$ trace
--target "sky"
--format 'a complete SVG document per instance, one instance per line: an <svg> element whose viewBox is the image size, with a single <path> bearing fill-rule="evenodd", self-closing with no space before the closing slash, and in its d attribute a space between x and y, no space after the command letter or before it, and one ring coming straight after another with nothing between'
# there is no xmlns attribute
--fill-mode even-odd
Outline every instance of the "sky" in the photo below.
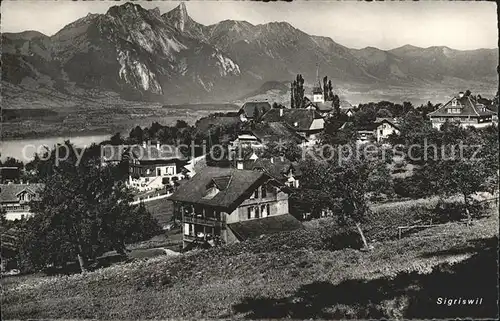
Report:
<svg viewBox="0 0 500 321"><path fill-rule="evenodd" d="M336 42L351 48L362 48L370 46L386 50L409 44L420 47L443 46L463 50L483 48L497 48L498 44L497 40L498 36L496 6L495 2L475 1L401 1L395 2L321 1L270 2L232 1L186 1L187 12L195 21L207 25L228 19L237 20L245 20L253 24L258 24L276 21L287 21L295 27L310 34L330 37ZM35 30L51 36L68 24L90 13L104 13L112 6L124 3L124 1L16 1L2 1L1 10L1 32L18 32L28 30ZM176 7L181 2L175 1L139 1L140 5L148 9L158 7L162 14Z"/></svg>

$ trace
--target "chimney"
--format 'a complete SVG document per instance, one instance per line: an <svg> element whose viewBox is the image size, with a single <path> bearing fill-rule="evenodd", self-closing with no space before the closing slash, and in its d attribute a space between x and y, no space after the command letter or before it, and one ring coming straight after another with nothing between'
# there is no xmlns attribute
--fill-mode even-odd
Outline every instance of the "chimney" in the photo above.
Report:
<svg viewBox="0 0 500 321"><path fill-rule="evenodd" d="M462 92L459 92L459 98L462 98L464 96L464 92L460 91Z"/></svg>
<svg viewBox="0 0 500 321"><path fill-rule="evenodd" d="M274 163L274 157L271 157L270 162L273 163Z"/></svg>
<svg viewBox="0 0 500 321"><path fill-rule="evenodd" d="M238 160L237 163L237 169L244 169L243 162L242 160Z"/></svg>
<svg viewBox="0 0 500 321"><path fill-rule="evenodd" d="M283 115L283 108L279 108L280 113L280 117L284 116Z"/></svg>
<svg viewBox="0 0 500 321"><path fill-rule="evenodd" d="M160 143L157 139L156 144L157 149L160 149Z"/></svg>
<svg viewBox="0 0 500 321"><path fill-rule="evenodd" d="M146 147L146 141L143 141L142 145L145 149Z"/></svg>

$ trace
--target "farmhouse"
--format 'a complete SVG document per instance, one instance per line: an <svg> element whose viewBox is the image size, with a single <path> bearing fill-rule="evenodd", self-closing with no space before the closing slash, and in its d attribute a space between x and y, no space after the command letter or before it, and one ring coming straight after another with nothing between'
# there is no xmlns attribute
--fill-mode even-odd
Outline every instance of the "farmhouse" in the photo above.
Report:
<svg viewBox="0 0 500 321"><path fill-rule="evenodd" d="M6 220L13 220L26 218L32 215L29 204L31 201L35 201L41 198L39 194L44 187L44 184L18 184L11 183L7 184L0 184L0 207L6 211Z"/></svg>
<svg viewBox="0 0 500 321"><path fill-rule="evenodd" d="M299 168L297 163L291 161L283 157L272 157L270 158L259 158L249 166L248 170L249 169L261 171L267 174L287 186L297 188L299 187L299 180L302 174Z"/></svg>
<svg viewBox="0 0 500 321"><path fill-rule="evenodd" d="M255 120L261 117L266 113L272 108L269 102L263 101L265 102L246 102L240 109L238 113L239 116L241 121L246 122L246 121Z"/></svg>
<svg viewBox="0 0 500 321"><path fill-rule="evenodd" d="M286 124L296 132L307 140L306 145L311 145L315 144L318 138L318 134L324 130L324 119L317 111L308 109L273 108L262 117L262 121L271 122L281 122Z"/></svg>
<svg viewBox="0 0 500 321"><path fill-rule="evenodd" d="M486 127L492 125L492 118L495 113L487 109L485 105L478 102L474 96L461 92L435 111L429 114L433 127L439 129L446 122L459 122L462 127L472 126L478 128Z"/></svg>
<svg viewBox="0 0 500 321"><path fill-rule="evenodd" d="M233 147L240 147L263 148L269 143L286 142L291 142L301 146L307 142L307 139L300 135L285 123L279 122L260 122L262 123L257 123L252 126L242 130L238 138L233 143Z"/></svg>
<svg viewBox="0 0 500 321"><path fill-rule="evenodd" d="M375 135L377 143L378 142L382 142L386 140L390 135L394 134L398 134L400 133L398 121L396 119L386 118L377 118L375 121L376 126L377 126L375 130L376 131Z"/></svg>
<svg viewBox="0 0 500 321"><path fill-rule="evenodd" d="M306 109L315 110L321 115L324 117L328 117L333 111L334 110L332 101L318 102L313 102L306 98L305 107Z"/></svg>
<svg viewBox="0 0 500 321"><path fill-rule="evenodd" d="M345 114L349 117L352 117L355 113L355 107L351 105L351 103L345 100L340 100L339 104L340 110L340 112Z"/></svg>
<svg viewBox="0 0 500 321"><path fill-rule="evenodd" d="M129 173L128 185L141 191L145 191L160 188L167 184L171 184L175 176L178 180L183 177L182 170L187 161L180 152L177 147L168 145L161 145L157 142L154 146L149 142L142 145L134 145L104 146L101 150L101 160L106 164L115 164L124 161L128 163Z"/></svg>
<svg viewBox="0 0 500 321"><path fill-rule="evenodd" d="M227 244L237 242L263 234L268 234L281 231L301 228L301 223L288 213L288 187L284 185L264 172L229 168L207 167L181 186L169 199L174 202L174 210L181 212L183 225L183 247L189 247L196 243L221 244Z"/></svg>

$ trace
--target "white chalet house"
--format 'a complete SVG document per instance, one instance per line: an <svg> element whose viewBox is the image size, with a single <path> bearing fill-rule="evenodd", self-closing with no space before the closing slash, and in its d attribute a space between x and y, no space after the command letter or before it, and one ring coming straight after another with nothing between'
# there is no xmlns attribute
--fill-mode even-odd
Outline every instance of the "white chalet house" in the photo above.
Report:
<svg viewBox="0 0 500 321"><path fill-rule="evenodd" d="M183 226L183 247L188 249L196 245L213 246L219 244L228 244L256 237L260 235L301 228L302 224L289 213L288 202L289 188L279 181L264 172L253 170L245 170L232 168L206 167L178 188L168 201L174 201L174 211L181 214Z"/></svg>
<svg viewBox="0 0 500 321"><path fill-rule="evenodd" d="M458 122L463 127L474 126L472 127L481 128L492 125L492 119L495 113L486 108L486 106L478 102L474 96L470 95L466 95L462 92L461 92L435 111L429 114L433 127L439 129L446 122Z"/></svg>
<svg viewBox="0 0 500 321"><path fill-rule="evenodd" d="M32 201L37 201L40 197L40 193L45 186L42 184L20 184L10 183L8 184L0 184L0 207L6 211L6 220L12 220L21 219L30 217L32 214L29 204Z"/></svg>

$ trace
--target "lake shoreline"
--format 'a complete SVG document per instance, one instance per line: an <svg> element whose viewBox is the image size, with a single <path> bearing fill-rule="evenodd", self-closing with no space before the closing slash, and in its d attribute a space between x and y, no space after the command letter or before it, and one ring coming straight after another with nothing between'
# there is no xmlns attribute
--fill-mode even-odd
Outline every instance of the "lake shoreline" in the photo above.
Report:
<svg viewBox="0 0 500 321"><path fill-rule="evenodd" d="M83 137L92 136L108 135L111 136L118 132L125 132L119 130L115 132L111 131L99 130L87 130L85 131L63 131L55 133L45 132L32 132L25 134L19 133L15 133L15 135L6 137L2 134L0 138L0 142L6 142L27 140L46 139L57 138L63 136L67 136L71 139L71 136Z"/></svg>
<svg viewBox="0 0 500 321"><path fill-rule="evenodd" d="M109 139L112 134L97 134L83 133L80 135L75 135L73 132L73 135L61 135L49 137L42 137L8 140L1 140L2 152L0 159L3 161L10 157L14 158L23 162L24 163L30 162L34 157L36 153L43 153L46 148L53 149L56 144L61 144L68 140L75 146L82 148L86 148L94 144L98 144Z"/></svg>

